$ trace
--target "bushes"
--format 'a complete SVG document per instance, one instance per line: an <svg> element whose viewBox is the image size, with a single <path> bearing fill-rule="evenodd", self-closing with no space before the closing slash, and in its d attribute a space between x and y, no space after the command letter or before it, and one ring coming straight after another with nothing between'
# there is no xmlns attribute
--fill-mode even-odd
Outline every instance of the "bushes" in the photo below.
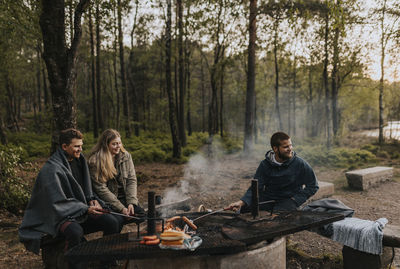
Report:
<svg viewBox="0 0 400 269"><path fill-rule="evenodd" d="M177 162L181 163L186 161L188 157L198 151L203 144L207 141L208 135L205 133L195 133L191 136L187 136L187 146L182 148L182 156L180 160L174 160L172 157L172 152L173 148L170 136L165 134L157 133L153 134L151 133L143 132L140 137L123 138L123 143L125 148L130 152L135 163L154 162Z"/></svg>
<svg viewBox="0 0 400 269"><path fill-rule="evenodd" d="M360 167L364 165L369 163L373 163L377 161L376 156L371 152L366 150L360 149L339 148L335 148L328 150L326 148L317 146L299 146L295 149L299 155L312 165L339 167L349 168L350 167Z"/></svg>
<svg viewBox="0 0 400 269"><path fill-rule="evenodd" d="M0 146L0 207L4 208L13 213L19 213L21 209L25 208L27 204L29 197L30 192L28 184L18 177L17 176L16 170L19 165L21 165L21 156L24 155L24 150L20 147L9 145L6 146Z"/></svg>
<svg viewBox="0 0 400 269"><path fill-rule="evenodd" d="M8 136L9 142L11 144L22 148L24 150L21 154L21 161L27 161L39 158L40 157L47 157L50 155L50 151L51 135L49 134L39 134L28 132L18 132Z"/></svg>

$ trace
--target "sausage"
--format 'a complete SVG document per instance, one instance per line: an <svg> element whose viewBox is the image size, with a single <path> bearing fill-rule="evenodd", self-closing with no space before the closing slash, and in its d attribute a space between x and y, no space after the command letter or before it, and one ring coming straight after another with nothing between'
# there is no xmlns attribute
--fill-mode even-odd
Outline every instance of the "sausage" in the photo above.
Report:
<svg viewBox="0 0 400 269"><path fill-rule="evenodd" d="M176 216L172 217L166 220L167 224L169 222L172 222L181 218L181 216Z"/></svg>
<svg viewBox="0 0 400 269"><path fill-rule="evenodd" d="M190 221L186 216L183 216L182 218L193 230L197 230L197 226Z"/></svg>
<svg viewBox="0 0 400 269"><path fill-rule="evenodd" d="M153 240L157 239L157 235L149 235L147 236L143 236L142 238L144 241Z"/></svg>
<svg viewBox="0 0 400 269"><path fill-rule="evenodd" d="M145 244L148 245L158 245L160 243L160 239L156 238L158 239L153 240L149 240L145 241Z"/></svg>
<svg viewBox="0 0 400 269"><path fill-rule="evenodd" d="M141 239L140 244L145 244L145 242L146 241L142 240Z"/></svg>

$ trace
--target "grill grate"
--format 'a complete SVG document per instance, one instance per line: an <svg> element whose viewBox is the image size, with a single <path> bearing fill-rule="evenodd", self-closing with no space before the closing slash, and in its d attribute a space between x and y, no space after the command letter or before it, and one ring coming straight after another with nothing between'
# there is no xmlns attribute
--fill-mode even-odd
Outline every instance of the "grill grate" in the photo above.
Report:
<svg viewBox="0 0 400 269"><path fill-rule="evenodd" d="M136 237L136 233L112 235L78 245L66 253L66 258L73 262L84 262L96 260L110 260L143 259L159 257L175 257L191 255L206 255L231 254L246 251L248 245L256 243L276 237L327 224L344 218L343 215L326 213L297 211L271 215L265 212L260 212L259 217L255 219L249 214L245 214L239 215L223 212L200 219L194 223L198 226L197 234L203 239L203 243L194 251L182 250L181 251L173 250L161 249L157 246L149 246L140 244ZM193 219L205 213L189 213L185 214L189 219Z"/></svg>

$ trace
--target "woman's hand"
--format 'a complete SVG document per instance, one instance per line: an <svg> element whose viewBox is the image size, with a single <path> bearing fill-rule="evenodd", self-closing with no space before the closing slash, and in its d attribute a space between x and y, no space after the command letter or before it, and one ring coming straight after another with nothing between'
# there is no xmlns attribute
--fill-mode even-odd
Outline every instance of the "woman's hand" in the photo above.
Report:
<svg viewBox="0 0 400 269"><path fill-rule="evenodd" d="M121 211L122 214L129 216L129 212L127 208L123 208Z"/></svg>
<svg viewBox="0 0 400 269"><path fill-rule="evenodd" d="M134 213L134 208L133 204L129 204L127 209L128 211L128 215L133 216L135 212Z"/></svg>

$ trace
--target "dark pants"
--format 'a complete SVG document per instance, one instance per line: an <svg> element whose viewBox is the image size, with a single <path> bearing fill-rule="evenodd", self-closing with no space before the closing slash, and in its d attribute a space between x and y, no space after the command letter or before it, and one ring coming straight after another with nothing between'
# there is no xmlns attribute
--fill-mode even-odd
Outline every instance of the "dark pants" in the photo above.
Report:
<svg viewBox="0 0 400 269"><path fill-rule="evenodd" d="M119 233L122 229L123 224L120 219L110 214L105 214L101 215L89 215L86 221L82 223L78 223L74 221L68 221L61 225L60 232L65 236L66 240L66 250L71 248L84 241L83 235L99 231L103 231L103 235L107 235Z"/></svg>

